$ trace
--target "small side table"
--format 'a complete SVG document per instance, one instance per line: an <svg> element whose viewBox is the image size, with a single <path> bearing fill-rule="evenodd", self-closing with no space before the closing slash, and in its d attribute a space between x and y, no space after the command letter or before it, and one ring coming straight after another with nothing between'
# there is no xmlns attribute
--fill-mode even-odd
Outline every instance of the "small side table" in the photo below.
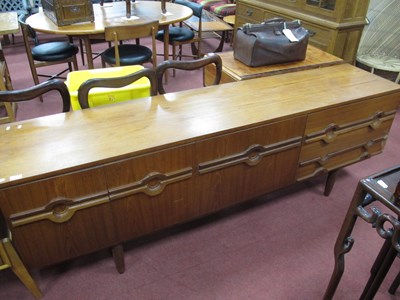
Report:
<svg viewBox="0 0 400 300"><path fill-rule="evenodd" d="M375 271L372 275L360 299L372 299L384 278L398 252L400 252L400 222L398 221L400 214L400 202L399 198L400 190L400 165L394 167L360 180L347 213L334 247L335 263L334 269L327 289L323 299L332 299L342 276L345 266L345 256L351 249L355 240L351 236L352 231L358 217L371 224L376 228L378 234L386 240L385 244L380 254L382 263ZM387 213L383 213L377 208L371 205L374 201L378 201L388 208L393 215ZM385 225L390 223L392 228L387 228Z"/></svg>

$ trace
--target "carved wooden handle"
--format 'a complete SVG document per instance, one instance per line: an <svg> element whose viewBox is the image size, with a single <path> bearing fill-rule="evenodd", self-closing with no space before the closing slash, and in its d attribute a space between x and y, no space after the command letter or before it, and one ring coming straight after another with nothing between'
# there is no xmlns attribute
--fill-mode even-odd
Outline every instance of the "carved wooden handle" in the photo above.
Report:
<svg viewBox="0 0 400 300"><path fill-rule="evenodd" d="M386 113L382 112L376 112L372 117L362 120L342 125L330 124L324 129L318 132L312 133L306 136L306 145L317 141L322 141L328 144L335 140L337 136L365 127L369 127L372 129L378 129L384 121L390 120L394 119L396 111L391 111Z"/></svg>
<svg viewBox="0 0 400 300"><path fill-rule="evenodd" d="M293 148L301 146L301 137L296 137L287 140L276 143L270 145L264 146L258 144L252 145L244 151L240 153L234 154L229 156L206 162L199 164L199 173L202 174L225 168L243 163L247 164L249 166L255 166L261 161L263 157L287 150Z"/></svg>
<svg viewBox="0 0 400 300"><path fill-rule="evenodd" d="M248 16L252 16L253 15L253 11L249 9L246 10L246 15Z"/></svg>
<svg viewBox="0 0 400 300"><path fill-rule="evenodd" d="M11 215L10 218L12 226L16 227L35 222L44 220L48 220L55 223L62 223L66 222L71 219L76 212L83 209L100 205L109 201L107 193L103 193L101 194L93 195L74 200L68 199L57 199L50 202L46 206L31 210Z"/></svg>
<svg viewBox="0 0 400 300"><path fill-rule="evenodd" d="M165 174L157 172L151 172L141 180L125 186L115 188L110 190L110 199L113 200L126 197L132 195L139 193L144 193L150 196L155 196L161 193L167 185L176 182L184 180L190 178L193 174L192 168L190 167L181 170Z"/></svg>

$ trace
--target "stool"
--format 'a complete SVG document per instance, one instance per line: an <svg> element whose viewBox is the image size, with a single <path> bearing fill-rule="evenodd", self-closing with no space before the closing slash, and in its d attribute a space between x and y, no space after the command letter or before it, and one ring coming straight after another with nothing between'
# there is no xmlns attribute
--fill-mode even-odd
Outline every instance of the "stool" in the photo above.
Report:
<svg viewBox="0 0 400 300"><path fill-rule="evenodd" d="M323 299L332 299L343 274L345 266L345 256L352 248L354 240L351 236L352 231L358 217L375 227L379 235L386 240L371 270L371 276L364 290L360 299L373 299L374 296L388 271L394 259L400 251L400 223L398 219L400 215L400 165L394 167L365 178L359 182L343 223L334 247L335 265L330 281ZM369 206L375 201L379 202L397 216L395 217L388 213L382 213L377 207ZM390 223L393 229L383 226Z"/></svg>

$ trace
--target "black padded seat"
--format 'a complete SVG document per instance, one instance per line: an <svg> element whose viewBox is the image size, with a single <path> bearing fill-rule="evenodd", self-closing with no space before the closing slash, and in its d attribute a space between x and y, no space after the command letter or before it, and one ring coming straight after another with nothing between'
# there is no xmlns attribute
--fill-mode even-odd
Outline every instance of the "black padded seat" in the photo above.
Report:
<svg viewBox="0 0 400 300"><path fill-rule="evenodd" d="M203 7L201 4L184 0L175 0L175 4L182 5L190 8L193 12L193 18L195 19L190 18L188 22L182 21L177 24L168 27L169 33L169 43L172 47L172 59L175 60L180 59L184 56L187 56L196 58L200 58L201 56L200 46L202 38L202 19ZM185 44L191 44L192 51L192 55L183 54L182 47ZM160 41L165 41L165 37L164 30L159 30L155 38ZM192 20L199 25L195 29L191 24Z"/></svg>
<svg viewBox="0 0 400 300"><path fill-rule="evenodd" d="M120 61L120 65L123 66L141 64L145 62L150 62L152 59L152 51L148 48L144 46L140 45L130 44L119 45ZM105 62L109 64L115 65L116 63L115 54L115 50L113 46L104 51L102 55Z"/></svg>
<svg viewBox="0 0 400 300"><path fill-rule="evenodd" d="M171 45L174 41L179 42L181 42L191 40L193 39L195 35L194 32L185 28L179 27L170 27L169 30L169 42ZM158 40L164 41L164 30L162 30L157 33L156 38Z"/></svg>
<svg viewBox="0 0 400 300"><path fill-rule="evenodd" d="M35 60L40 61L58 61L66 59L73 56L77 54L79 50L78 47L68 42L49 42L47 43L41 44L32 48L32 55Z"/></svg>

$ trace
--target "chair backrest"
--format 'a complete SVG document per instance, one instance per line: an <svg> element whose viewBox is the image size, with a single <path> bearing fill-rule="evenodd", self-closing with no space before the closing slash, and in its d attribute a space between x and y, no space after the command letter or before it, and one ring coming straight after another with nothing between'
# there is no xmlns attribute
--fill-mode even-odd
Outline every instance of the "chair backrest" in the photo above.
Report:
<svg viewBox="0 0 400 300"><path fill-rule="evenodd" d="M166 70L170 68L178 69L183 70L193 70L202 68L209 64L214 64L216 68L216 75L214 81L211 85L216 85L220 83L222 72L222 61L219 55L212 53L208 53L203 58L192 60L182 61L172 60L168 60L163 62L158 65L156 70L158 91L160 94L164 94L165 92L163 84L163 76Z"/></svg>
<svg viewBox="0 0 400 300"><path fill-rule="evenodd" d="M63 112L67 112L70 111L70 95L67 87L63 81L58 79L52 79L47 81L46 81L35 86L20 90L0 91L0 102L21 102L33 99L42 95L52 90L57 90L60 94L62 98L63 106Z"/></svg>
<svg viewBox="0 0 400 300"><path fill-rule="evenodd" d="M202 5L198 3L185 0L175 0L175 3L178 4L186 6L192 9L193 13L193 16L197 17L199 19L198 22L198 31L197 31L200 38L201 38L202 26L202 21L203 5Z"/></svg>
<svg viewBox="0 0 400 300"><path fill-rule="evenodd" d="M152 21L141 23L127 25L107 26L105 28L105 41L113 41L115 46L115 51L116 65L119 66L120 62L119 47L117 47L120 41L134 39L138 39L151 36L152 40L153 64L156 65L157 58L156 39L156 35L158 28L159 23L157 19L156 21Z"/></svg>
<svg viewBox="0 0 400 300"><path fill-rule="evenodd" d="M199 4L198 3L185 0L175 0L175 4L178 4L186 6L192 9L193 13L193 15L201 19L203 7L203 5Z"/></svg>
<svg viewBox="0 0 400 300"><path fill-rule="evenodd" d="M28 15L22 14L24 15L20 15L18 19L20 26L23 38L25 48L31 70L35 69L35 64L34 59L32 53L31 46L29 40L29 39L33 39L35 45L38 45L39 42L36 33L26 22Z"/></svg>
<svg viewBox="0 0 400 300"><path fill-rule="evenodd" d="M156 74L154 70L149 68L145 68L129 75L119 77L105 78L96 78L90 79L86 81L79 87L78 92L78 100L80 105L82 109L89 108L89 104L88 97L90 89L97 87L116 88L120 88L128 85L138 80L143 77L147 77L150 81L150 85L151 87L150 92L151 96L155 96L157 93L157 85Z"/></svg>
<svg viewBox="0 0 400 300"><path fill-rule="evenodd" d="M22 34L23 32L24 41L28 41L29 38L33 39L36 46L39 42L38 41L37 35L33 28L29 25L26 23L26 19L30 16L26 14L23 14L18 17L18 20L21 28Z"/></svg>

